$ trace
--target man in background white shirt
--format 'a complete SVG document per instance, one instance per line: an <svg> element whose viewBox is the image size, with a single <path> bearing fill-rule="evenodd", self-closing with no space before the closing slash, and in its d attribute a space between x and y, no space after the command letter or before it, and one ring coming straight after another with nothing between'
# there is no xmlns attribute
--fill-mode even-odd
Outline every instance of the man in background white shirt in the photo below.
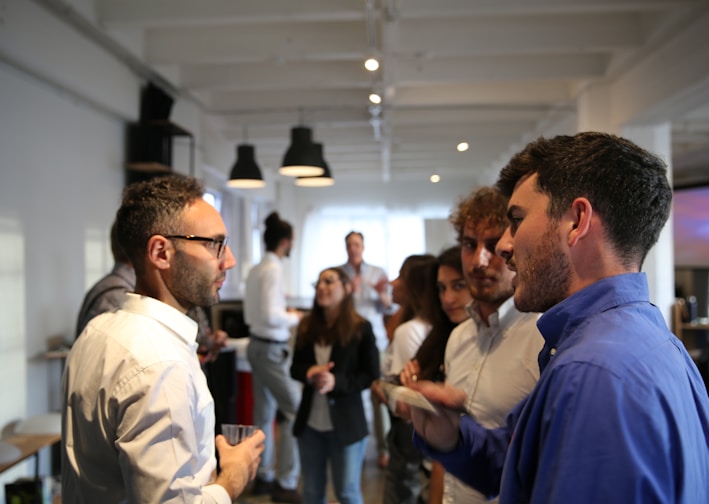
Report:
<svg viewBox="0 0 709 504"><path fill-rule="evenodd" d="M283 503L299 503L303 499L297 489L300 470L298 447L292 432L293 423L301 398L301 386L290 377L291 349L289 342L291 334L290 328L297 325L303 316L303 312L287 307L281 260L290 255L294 237L291 224L281 219L276 211L266 217L264 237L266 252L261 262L250 271L246 283L244 302L245 322L249 325L250 337L247 354L252 371L254 423L267 433L265 448L253 491L257 496L270 493L272 502ZM279 423L277 458L272 427L278 410L283 418ZM275 460L278 466L274 471Z"/></svg>
<svg viewBox="0 0 709 504"><path fill-rule="evenodd" d="M363 258L364 246L364 238L362 232L352 231L346 235L345 240L348 261L341 266L352 280L353 285L355 306L358 313L369 321L372 326L377 346L380 353L380 362L384 362L384 353L389 343L384 323L384 315L392 312L392 301L389 292L389 282L385 271L380 267L365 263ZM388 465L389 456L386 439L390 426L389 416L386 406L381 404L368 389L363 395L370 395L372 407L375 440L377 445L378 459L379 466L383 468Z"/></svg>

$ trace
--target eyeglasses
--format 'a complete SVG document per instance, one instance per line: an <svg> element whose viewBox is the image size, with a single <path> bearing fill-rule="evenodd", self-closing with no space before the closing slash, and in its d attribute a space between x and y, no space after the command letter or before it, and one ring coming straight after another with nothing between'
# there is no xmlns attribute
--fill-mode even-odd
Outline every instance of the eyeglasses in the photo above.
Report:
<svg viewBox="0 0 709 504"><path fill-rule="evenodd" d="M190 241L198 241L205 242L207 247L208 248L216 251L216 255L217 259L221 258L224 252L229 239L228 237L220 238L221 239L214 238L202 237L194 235L165 235L165 238L172 239L182 239Z"/></svg>

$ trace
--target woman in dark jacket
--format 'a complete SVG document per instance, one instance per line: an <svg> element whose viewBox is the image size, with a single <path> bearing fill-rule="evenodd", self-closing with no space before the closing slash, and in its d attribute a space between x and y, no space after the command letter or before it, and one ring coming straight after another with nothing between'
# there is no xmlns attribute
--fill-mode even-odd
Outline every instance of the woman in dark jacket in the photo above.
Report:
<svg viewBox="0 0 709 504"><path fill-rule="evenodd" d="M379 375L378 353L371 325L355 311L352 293L353 287L350 279L342 268L329 268L322 271L316 284L316 293L312 311L299 324L290 375L304 384L302 397L293 430L298 439L301 463L304 504L326 504L327 464L329 459L335 492L340 504L362 504L360 478L368 432L361 394Z"/></svg>

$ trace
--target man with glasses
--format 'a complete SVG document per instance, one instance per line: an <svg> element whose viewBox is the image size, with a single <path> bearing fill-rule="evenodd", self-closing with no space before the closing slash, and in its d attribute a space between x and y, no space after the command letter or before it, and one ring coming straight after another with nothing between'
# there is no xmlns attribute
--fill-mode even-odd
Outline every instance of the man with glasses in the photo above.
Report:
<svg viewBox="0 0 709 504"><path fill-rule="evenodd" d="M116 217L118 242L132 263L136 273L135 293L127 293L120 309L97 316L89 322L68 356L63 382L62 427L62 494L66 502L233 502L255 475L265 435L259 431L237 446L230 446L222 435L215 437L222 471L215 476L214 404L196 354L197 323L186 315L190 308L215 304L227 273L236 263L227 243L225 226L218 212L202 199L203 187L194 178L172 175L128 186Z"/></svg>

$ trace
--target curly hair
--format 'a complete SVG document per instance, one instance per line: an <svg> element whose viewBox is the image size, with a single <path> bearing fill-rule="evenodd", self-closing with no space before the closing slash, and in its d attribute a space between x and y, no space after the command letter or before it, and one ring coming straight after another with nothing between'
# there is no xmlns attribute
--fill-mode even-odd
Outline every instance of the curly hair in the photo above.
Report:
<svg viewBox="0 0 709 504"><path fill-rule="evenodd" d="M159 234L183 234L187 232L183 227L182 215L189 205L203 196L204 188L196 178L175 174L171 174L131 184L125 188L122 203L116 214L116 234L118 243L129 259L138 274L143 273L146 248L150 237Z"/></svg>
<svg viewBox="0 0 709 504"><path fill-rule="evenodd" d="M457 234L458 241L462 243L463 234L466 223L470 222L475 226L481 223L485 223L503 230L507 227L508 224L506 215L508 198L495 188L483 186L476 189L467 196L461 199L449 218Z"/></svg>
<svg viewBox="0 0 709 504"><path fill-rule="evenodd" d="M548 216L557 221L570 207L574 199L580 197L587 198L603 222L608 240L626 267L640 267L650 249L656 242L669 216L673 192L667 179L665 162L626 139L609 134L594 132L586 132L571 136L562 135L547 139L541 137L516 154L502 170L496 185L509 198L520 180L532 175L537 174L537 189L549 197Z"/></svg>

